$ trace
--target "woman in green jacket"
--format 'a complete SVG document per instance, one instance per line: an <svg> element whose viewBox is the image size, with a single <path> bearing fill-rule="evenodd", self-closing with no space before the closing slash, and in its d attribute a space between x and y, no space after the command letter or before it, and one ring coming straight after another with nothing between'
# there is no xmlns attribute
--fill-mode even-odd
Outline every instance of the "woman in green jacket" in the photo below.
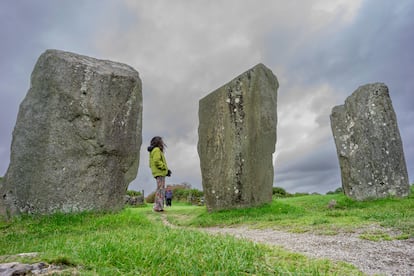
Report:
<svg viewBox="0 0 414 276"><path fill-rule="evenodd" d="M154 205L153 209L158 212L163 211L164 207L165 189L165 176L170 176L171 172L168 168L166 160L164 154L164 150L166 146L161 137L156 136L151 139L150 146L148 147L149 155L149 165L151 169L153 177L156 179L157 187L155 194Z"/></svg>

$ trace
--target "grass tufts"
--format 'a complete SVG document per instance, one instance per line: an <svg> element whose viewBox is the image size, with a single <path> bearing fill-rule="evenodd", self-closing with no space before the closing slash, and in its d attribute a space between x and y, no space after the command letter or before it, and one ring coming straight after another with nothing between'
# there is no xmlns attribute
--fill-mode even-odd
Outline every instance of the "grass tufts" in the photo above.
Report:
<svg viewBox="0 0 414 276"><path fill-rule="evenodd" d="M38 252L34 258L25 258L30 261L43 261L75 267L80 275L362 275L359 271L349 264L308 258L302 255L285 251L279 248L261 245L227 236L214 236L192 229L194 227L246 225L250 227L271 228L295 232L311 232L330 235L345 231L356 232L366 228L374 230L361 232L361 238L375 241L410 238L414 237L414 204L413 195L404 199L391 198L361 202L353 201L340 194L318 195L275 199L272 203L257 207L208 213L205 207L175 204L163 214L171 224L192 227L187 229L179 228L171 228L164 226L159 213L151 212L151 206L139 208L127 208L118 213L100 213L56 214L49 216L24 216L14 219L10 222L0 222L0 260L11 262L23 259L17 254L27 252ZM331 200L336 200L335 208L326 208Z"/></svg>

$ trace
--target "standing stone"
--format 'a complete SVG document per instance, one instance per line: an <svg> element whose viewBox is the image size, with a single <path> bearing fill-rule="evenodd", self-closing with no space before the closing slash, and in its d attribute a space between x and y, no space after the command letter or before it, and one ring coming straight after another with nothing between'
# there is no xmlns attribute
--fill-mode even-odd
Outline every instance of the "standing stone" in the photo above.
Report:
<svg viewBox="0 0 414 276"><path fill-rule="evenodd" d="M359 87L351 96L346 99L345 104L333 108L330 119L340 165L343 189L346 195L357 200L361 200L394 196L402 197L409 195L409 183L404 154L396 117L389 94L387 86L381 83L374 83Z"/></svg>
<svg viewBox="0 0 414 276"><path fill-rule="evenodd" d="M11 161L3 183L0 187L0 213L11 215L22 213L35 213L72 212L88 210L116 210L121 208L128 185L136 176L139 162L139 151L141 144L142 106L141 83L138 72L127 65L56 50L48 50L39 57L31 77L31 86L20 107L11 148Z"/></svg>
<svg viewBox="0 0 414 276"><path fill-rule="evenodd" d="M261 63L200 100L199 105L199 133L198 150L202 175L202 183L207 207L209 211L232 208L253 206L271 202L274 171L273 168L272 155L275 151L277 115L277 97L278 81L271 71Z"/></svg>

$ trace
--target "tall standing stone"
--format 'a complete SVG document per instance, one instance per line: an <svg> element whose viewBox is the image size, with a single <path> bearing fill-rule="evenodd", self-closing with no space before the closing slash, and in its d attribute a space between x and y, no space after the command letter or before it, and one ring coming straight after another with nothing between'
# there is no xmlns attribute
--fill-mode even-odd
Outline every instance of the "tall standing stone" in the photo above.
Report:
<svg viewBox="0 0 414 276"><path fill-rule="evenodd" d="M200 100L199 105L199 133L198 150L202 175L202 183L207 207L209 211L232 208L253 206L265 203L271 202L274 171L273 167L272 156L275 150L277 117L277 97L278 81L272 72L262 64L259 64Z"/></svg>
<svg viewBox="0 0 414 276"><path fill-rule="evenodd" d="M89 210L115 210L123 207L123 199L129 183L136 177L139 161L139 151L141 144L142 106L141 83L138 72L131 67L124 64L108 61L56 50L48 50L39 57L31 77L31 86L20 107L11 148L11 161L3 183L0 187L0 213L12 215L23 212L36 213L71 212Z"/></svg>
<svg viewBox="0 0 414 276"><path fill-rule="evenodd" d="M346 195L357 200L361 200L391 196L403 197L409 195L409 183L404 154L396 117L389 94L387 86L381 83L374 83L359 87L351 96L346 99L345 104L333 108L331 116L331 126L333 133L340 165L343 189Z"/></svg>

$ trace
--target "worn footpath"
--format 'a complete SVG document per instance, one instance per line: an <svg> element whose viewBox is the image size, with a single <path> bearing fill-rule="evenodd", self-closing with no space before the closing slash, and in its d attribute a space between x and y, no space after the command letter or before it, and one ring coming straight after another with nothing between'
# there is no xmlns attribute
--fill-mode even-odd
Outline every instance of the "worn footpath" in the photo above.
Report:
<svg viewBox="0 0 414 276"><path fill-rule="evenodd" d="M383 241L371 241L362 239L359 237L362 231L371 230L366 228L353 233L341 233L334 235L319 235L311 233L292 233L271 229L254 229L243 226L240 227L218 227L198 228L198 230L213 234L218 234L231 235L235 237L265 244L271 246L280 246L287 250L300 253L313 258L323 258L335 261L342 261L350 263L354 265L363 272L369 275L391 275L414 276L414 239ZM161 218L166 226L175 227L168 222L164 214ZM375 231L381 230L388 233L390 230L382 228L378 226L372 226Z"/></svg>

